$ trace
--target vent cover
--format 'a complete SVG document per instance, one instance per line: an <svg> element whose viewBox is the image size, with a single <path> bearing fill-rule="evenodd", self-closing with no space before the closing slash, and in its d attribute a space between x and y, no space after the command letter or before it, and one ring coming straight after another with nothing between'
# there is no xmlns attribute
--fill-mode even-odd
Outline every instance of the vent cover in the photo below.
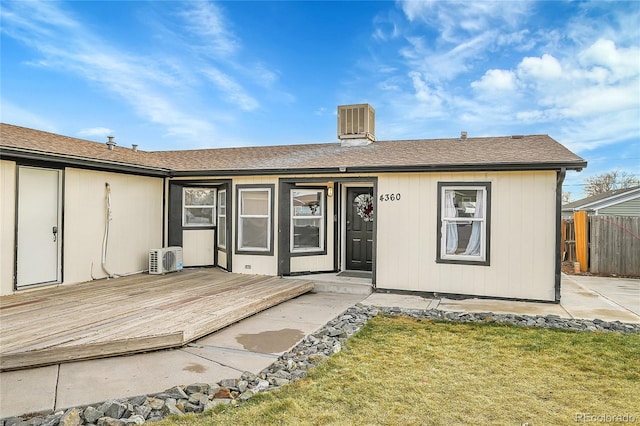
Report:
<svg viewBox="0 0 640 426"><path fill-rule="evenodd" d="M348 105L338 106L338 137L340 140L349 139L366 139L370 141L375 141L375 110L368 104L356 104L354 105Z"/></svg>

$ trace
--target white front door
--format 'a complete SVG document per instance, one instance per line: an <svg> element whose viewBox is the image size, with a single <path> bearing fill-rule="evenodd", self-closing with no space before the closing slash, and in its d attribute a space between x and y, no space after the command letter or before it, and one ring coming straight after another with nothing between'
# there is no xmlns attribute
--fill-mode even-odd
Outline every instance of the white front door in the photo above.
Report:
<svg viewBox="0 0 640 426"><path fill-rule="evenodd" d="M60 282L61 274L61 259L60 255L61 241L61 171L57 170L26 167L18 168L17 262L16 284L18 288L36 284Z"/></svg>

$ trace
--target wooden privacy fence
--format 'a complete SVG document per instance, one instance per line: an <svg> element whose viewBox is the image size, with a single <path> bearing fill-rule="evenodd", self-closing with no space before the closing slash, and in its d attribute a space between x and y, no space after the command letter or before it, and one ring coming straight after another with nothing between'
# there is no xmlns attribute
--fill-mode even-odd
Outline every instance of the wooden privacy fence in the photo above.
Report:
<svg viewBox="0 0 640 426"><path fill-rule="evenodd" d="M580 271L596 273L640 276L640 217L604 216L587 216L585 212L574 212L574 219L562 219L562 238L561 245L563 261L580 262Z"/></svg>

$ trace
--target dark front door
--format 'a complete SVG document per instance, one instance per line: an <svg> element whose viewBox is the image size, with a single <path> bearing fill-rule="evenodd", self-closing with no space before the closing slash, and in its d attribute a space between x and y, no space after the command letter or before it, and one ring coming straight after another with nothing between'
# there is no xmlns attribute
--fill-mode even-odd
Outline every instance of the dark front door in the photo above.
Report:
<svg viewBox="0 0 640 426"><path fill-rule="evenodd" d="M371 188L347 188L347 193L346 254L346 264L345 266L347 270L355 270L372 271L373 244L373 209L375 204L371 192Z"/></svg>

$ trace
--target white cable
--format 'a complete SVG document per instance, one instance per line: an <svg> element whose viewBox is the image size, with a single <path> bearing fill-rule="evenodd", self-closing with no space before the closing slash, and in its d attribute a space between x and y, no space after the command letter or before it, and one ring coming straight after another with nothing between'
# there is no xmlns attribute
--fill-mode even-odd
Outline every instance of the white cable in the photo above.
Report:
<svg viewBox="0 0 640 426"><path fill-rule="evenodd" d="M108 270L106 265L107 261L107 252L108 240L109 234L110 222L112 218L111 205L111 191L109 183L105 183L106 191L106 209L105 228L103 241L102 258L102 270L106 273L108 278L113 278L116 276Z"/></svg>

